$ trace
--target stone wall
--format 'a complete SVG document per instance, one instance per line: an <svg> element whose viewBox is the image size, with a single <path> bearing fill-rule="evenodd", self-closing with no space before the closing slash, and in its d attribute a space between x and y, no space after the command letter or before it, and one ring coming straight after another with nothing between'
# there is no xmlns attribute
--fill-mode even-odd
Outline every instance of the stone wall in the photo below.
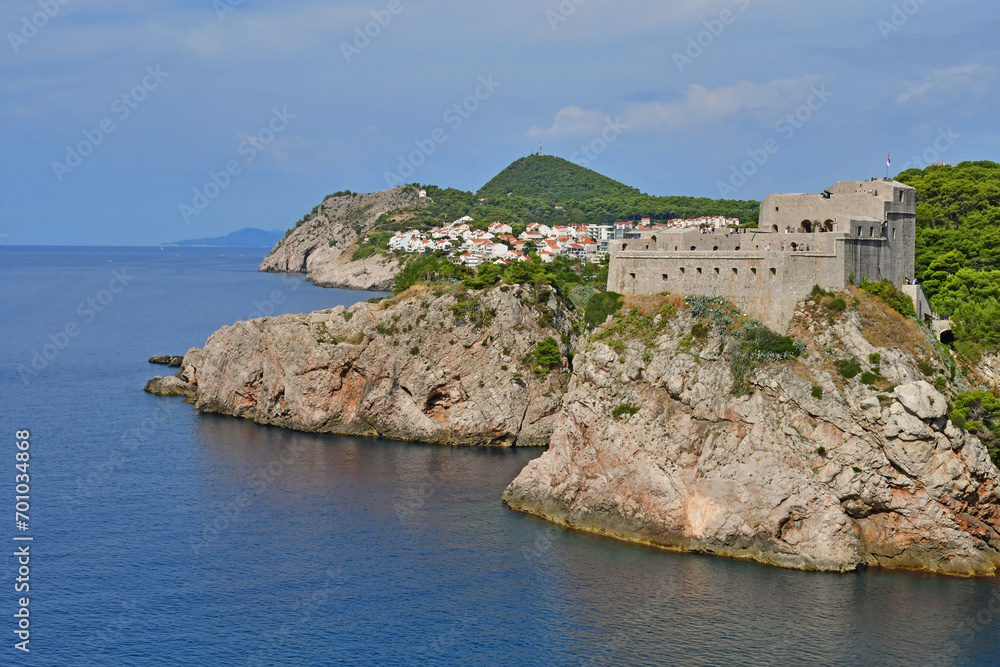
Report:
<svg viewBox="0 0 1000 667"><path fill-rule="evenodd" d="M611 256L608 289L621 293L654 293L667 292L689 295L721 296L774 329L785 331L797 304L816 285L832 290L844 290L853 275L855 282L889 280L899 287L913 276L915 239L915 189L899 183L882 181L877 182L839 182L820 195L778 194L767 197L761 205L760 229L746 233L724 232L703 235L698 229L646 231L638 238L610 242Z"/></svg>

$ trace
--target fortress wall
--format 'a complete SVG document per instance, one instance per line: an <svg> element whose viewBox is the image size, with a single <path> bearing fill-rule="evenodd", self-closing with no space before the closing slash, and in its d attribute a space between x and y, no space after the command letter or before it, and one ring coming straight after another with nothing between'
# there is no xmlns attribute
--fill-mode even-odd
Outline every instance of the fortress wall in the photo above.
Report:
<svg viewBox="0 0 1000 667"><path fill-rule="evenodd" d="M844 270L849 279L852 273L856 284L866 278L870 281L877 281L882 280L882 264L881 259L883 254L889 255L884 249L881 237L871 238L851 238L845 240L844 263Z"/></svg>
<svg viewBox="0 0 1000 667"><path fill-rule="evenodd" d="M840 194L827 198L818 194L772 194L765 198L761 205L759 228L774 231L775 226L780 233L788 226L798 230L803 221L836 222L839 216L850 215L860 217L868 217L881 221L885 216L885 201L866 192L859 194ZM834 231L847 231L834 226Z"/></svg>
<svg viewBox="0 0 1000 667"><path fill-rule="evenodd" d="M646 294L666 292L688 295L722 296L778 332L786 330L798 302L805 298L816 284L827 289L842 289L846 283L843 262L834 253L800 252L674 252L617 252L609 269L609 289L616 292Z"/></svg>
<svg viewBox="0 0 1000 667"><path fill-rule="evenodd" d="M667 232L655 232L638 239L630 239L612 242L611 249L616 251L624 248L629 251L696 252L719 252L762 251L770 244L772 252L791 249L793 243L797 246L809 246L812 251L834 253L836 234L811 234L807 233L781 234L754 232L743 234L701 234L696 231L669 231Z"/></svg>

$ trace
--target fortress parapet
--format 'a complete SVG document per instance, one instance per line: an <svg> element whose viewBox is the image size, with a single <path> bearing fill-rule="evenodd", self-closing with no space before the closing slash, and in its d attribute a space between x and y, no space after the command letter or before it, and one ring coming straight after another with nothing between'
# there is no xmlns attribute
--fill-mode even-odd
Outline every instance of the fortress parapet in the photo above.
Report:
<svg viewBox="0 0 1000 667"><path fill-rule="evenodd" d="M609 290L637 294L665 292L724 297L777 331L786 331L797 303L808 295L814 285L833 290L845 289L852 275L855 280L889 280L901 289L914 274L916 189L894 181L839 182L820 194L772 194L762 201L758 230L717 230L707 234L698 229L665 229L642 233L639 237L610 243Z"/></svg>

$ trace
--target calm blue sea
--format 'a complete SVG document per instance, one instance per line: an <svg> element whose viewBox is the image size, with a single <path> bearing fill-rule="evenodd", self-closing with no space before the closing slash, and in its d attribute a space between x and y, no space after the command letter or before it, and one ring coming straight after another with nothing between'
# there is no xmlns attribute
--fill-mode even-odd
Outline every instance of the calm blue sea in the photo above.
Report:
<svg viewBox="0 0 1000 667"><path fill-rule="evenodd" d="M286 432L231 418L201 415L180 401L144 394L145 380L167 369L146 363L152 354L182 354L221 326L259 314L316 310L370 298L371 294L317 288L294 277L257 273L261 250L0 247L0 538L6 545L0 579L0 664L37 665L326 665L342 664L623 665L1000 665L1000 586L995 582L873 571L847 575L801 573L717 558L668 553L563 530L503 508L502 489L539 450L472 450ZM30 535L30 655L15 650L15 535ZM30 429L30 530L19 532L14 525L15 430Z"/></svg>

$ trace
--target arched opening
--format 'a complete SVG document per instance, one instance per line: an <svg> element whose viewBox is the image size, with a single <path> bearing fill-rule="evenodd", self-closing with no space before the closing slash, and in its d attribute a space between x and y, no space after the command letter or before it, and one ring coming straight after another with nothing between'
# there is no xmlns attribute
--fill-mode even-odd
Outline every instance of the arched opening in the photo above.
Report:
<svg viewBox="0 0 1000 667"><path fill-rule="evenodd" d="M657 237L658 236L654 235L651 238L651 240L655 246L656 242L657 244Z"/></svg>
<svg viewBox="0 0 1000 667"><path fill-rule="evenodd" d="M797 251L799 246L798 245L797 243L793 242L791 244L791 250L793 251Z"/></svg>
<svg viewBox="0 0 1000 667"><path fill-rule="evenodd" d="M692 251L696 251L696 246L691 246L690 249Z"/></svg>
<svg viewBox="0 0 1000 667"><path fill-rule="evenodd" d="M772 225L771 231L774 233L778 233L779 229L778 230L778 225Z"/></svg>
<svg viewBox="0 0 1000 667"><path fill-rule="evenodd" d="M940 333L940 341L942 344L949 345L953 344L955 340L955 336L951 330L945 330Z"/></svg>
<svg viewBox="0 0 1000 667"><path fill-rule="evenodd" d="M719 249L719 247L718 246L714 246L713 249L713 251L718 251Z"/></svg>
<svg viewBox="0 0 1000 667"><path fill-rule="evenodd" d="M628 245L628 244L623 243L621 247L621 250L624 251L627 249Z"/></svg>
<svg viewBox="0 0 1000 667"><path fill-rule="evenodd" d="M741 247L740 246L736 246L734 250L736 251L740 251L741 249Z"/></svg>
<svg viewBox="0 0 1000 667"><path fill-rule="evenodd" d="M826 232L833 232L835 224L833 220L828 219L824 222L823 229Z"/></svg>
<svg viewBox="0 0 1000 667"><path fill-rule="evenodd" d="M811 221L807 220L803 220L800 225L800 232L811 233L812 231L813 225Z"/></svg>

